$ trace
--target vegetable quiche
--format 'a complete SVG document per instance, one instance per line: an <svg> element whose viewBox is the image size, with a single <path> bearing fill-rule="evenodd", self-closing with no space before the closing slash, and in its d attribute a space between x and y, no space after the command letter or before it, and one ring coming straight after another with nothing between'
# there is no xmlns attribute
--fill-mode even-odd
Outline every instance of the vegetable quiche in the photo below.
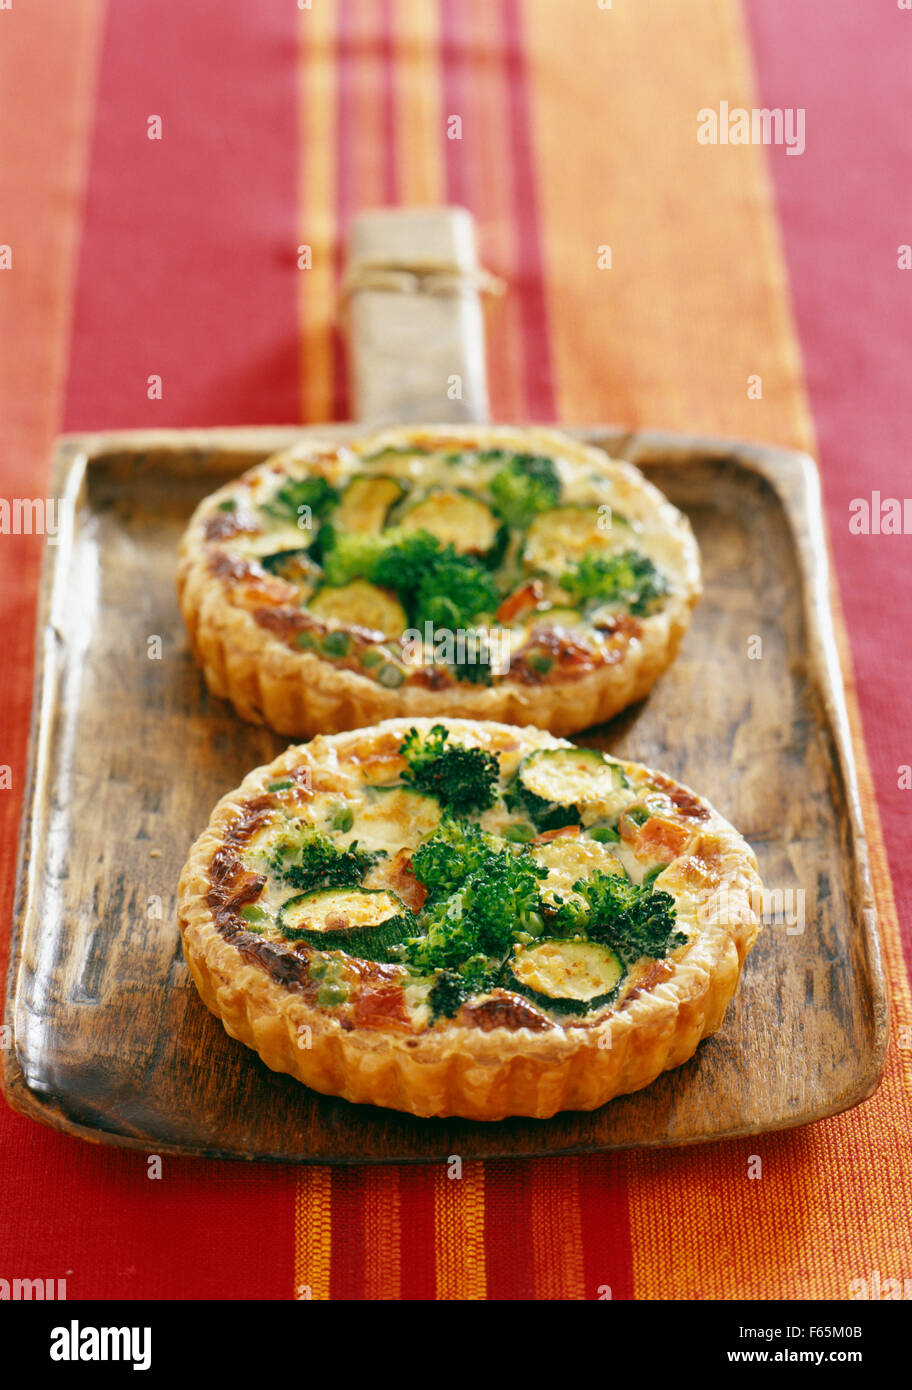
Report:
<svg viewBox="0 0 912 1390"><path fill-rule="evenodd" d="M754 853L733 827L700 797L662 774L559 739L539 729L459 720L401 719L292 747L221 800L182 873L178 904L184 949L197 989L231 1035L255 1050L266 1064L322 1092L411 1112L495 1120L512 1114L545 1117L563 1109L590 1109L650 1083L662 1070L680 1065L719 1027L758 929L759 878Z"/></svg>
<svg viewBox="0 0 912 1390"><path fill-rule="evenodd" d="M397 429L346 444L305 443L275 456L211 495L197 508L182 542L178 578L181 608L210 690L231 700L240 716L298 737L357 727L388 717L449 715L535 724L559 734L589 727L644 696L672 659L700 590L698 551L687 520L632 466L552 431L470 427Z"/></svg>

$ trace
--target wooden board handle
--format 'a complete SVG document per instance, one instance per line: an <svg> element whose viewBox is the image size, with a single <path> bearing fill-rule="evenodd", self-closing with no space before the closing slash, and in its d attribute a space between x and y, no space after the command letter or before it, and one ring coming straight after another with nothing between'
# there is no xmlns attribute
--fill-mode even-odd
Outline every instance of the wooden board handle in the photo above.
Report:
<svg viewBox="0 0 912 1390"><path fill-rule="evenodd" d="M488 411L481 291L500 288L500 284L478 267L473 218L464 208L445 207L412 209L379 209L361 214L351 226L344 289L356 419L376 424L486 422Z"/></svg>

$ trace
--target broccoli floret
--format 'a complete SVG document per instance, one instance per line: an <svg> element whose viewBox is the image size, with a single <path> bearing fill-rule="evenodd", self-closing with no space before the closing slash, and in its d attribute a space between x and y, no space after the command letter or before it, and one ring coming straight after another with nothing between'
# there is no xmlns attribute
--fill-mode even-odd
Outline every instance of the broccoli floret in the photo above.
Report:
<svg viewBox="0 0 912 1390"><path fill-rule="evenodd" d="M500 451L488 451L481 457L488 458L503 456L508 460L494 475L490 483L492 504L498 515L511 527L524 528L539 514L555 506L560 498L560 482L553 461L546 457L527 454L504 454Z"/></svg>
<svg viewBox="0 0 912 1390"><path fill-rule="evenodd" d="M411 855L412 871L421 883L433 894L449 894L481 866L492 853L496 853L498 848L494 838L474 823L458 820L445 813L439 827Z"/></svg>
<svg viewBox="0 0 912 1390"><path fill-rule="evenodd" d="M446 970L438 973L429 992L428 999L433 1019L454 1016L472 991L465 977L454 971Z"/></svg>
<svg viewBox="0 0 912 1390"><path fill-rule="evenodd" d="M384 536L357 532L340 532L331 524L323 528L320 535L322 561L326 583L335 586L341 586L357 578L371 578L386 544Z"/></svg>
<svg viewBox="0 0 912 1390"><path fill-rule="evenodd" d="M359 849L356 841L346 848L339 845L328 836L312 827L307 827L300 838L292 844L285 842L279 845L270 858L270 865L286 882L301 891L333 886L353 886L361 882L365 873L378 861L379 853Z"/></svg>
<svg viewBox="0 0 912 1390"><path fill-rule="evenodd" d="M437 969L457 970L471 982L475 993L506 957L519 933L541 932L539 882L548 872L525 850L493 849L457 888L449 894L435 893L427 902L421 919L426 935L409 943L405 952L410 965L427 972Z"/></svg>
<svg viewBox="0 0 912 1390"><path fill-rule="evenodd" d="M497 607L498 593L494 578L481 562L471 557L458 554L448 545L432 558L421 576L414 593L413 619L418 626L430 621L435 629L444 628L454 631L470 627L480 615L492 612Z"/></svg>
<svg viewBox="0 0 912 1390"><path fill-rule="evenodd" d="M584 930L588 938L613 947L628 966L641 957L662 958L671 947L686 943L686 935L675 930L676 919L674 901L669 893L653 890L652 883L633 884L626 877L597 871L590 879L577 881L572 888L585 900L561 904L554 920L555 927L569 934Z"/></svg>
<svg viewBox="0 0 912 1390"><path fill-rule="evenodd" d="M312 519L320 520L339 501L339 492L320 475L298 479L289 479L280 487L272 498L262 504L262 510L275 519L284 522L292 521L298 522L304 517L309 525ZM309 507L308 514L302 510Z"/></svg>
<svg viewBox="0 0 912 1390"><path fill-rule="evenodd" d="M458 660L458 647L455 659L449 663L450 668L457 680L465 681L472 684L490 686L493 681L492 653L486 635L483 631L469 628L465 635L465 660Z"/></svg>
<svg viewBox="0 0 912 1390"><path fill-rule="evenodd" d="M461 555L426 531L407 532L395 527L379 535L340 532L325 527L320 536L326 582L337 587L359 577L395 591L414 625L430 621L435 627L466 628L480 615L496 609L498 598L496 585L490 572L476 558Z"/></svg>
<svg viewBox="0 0 912 1390"><path fill-rule="evenodd" d="M380 536L381 544L372 572L365 576L378 585L395 589L406 606L411 610L410 601L427 573L436 563L441 550L440 542L427 531L409 532L394 528Z"/></svg>
<svg viewBox="0 0 912 1390"><path fill-rule="evenodd" d="M600 599L623 604L633 615L642 616L652 612L660 599L669 592L668 582L648 557L635 550L630 549L620 554L605 556L589 553L577 564L561 576L560 584L570 595L575 604L590 599Z"/></svg>
<svg viewBox="0 0 912 1390"><path fill-rule="evenodd" d="M493 986L498 971L519 934L540 933L543 928L539 884L549 871L537 863L525 846L503 844L474 824L465 824L446 815L437 830L412 855L412 871L430 891L420 918L424 935L407 944L405 955L412 968L425 972L448 971L448 978L439 982L439 1011L443 1011L445 1000L458 1000Z"/></svg>
<svg viewBox="0 0 912 1390"><path fill-rule="evenodd" d="M403 780L410 783L418 790L436 796L442 805L459 814L485 810L494 803L500 764L496 756L484 750L456 745L446 746L450 732L442 725L435 725L426 734L411 728L399 750L408 762L408 769L403 772Z"/></svg>
<svg viewBox="0 0 912 1390"><path fill-rule="evenodd" d="M474 995L486 993L498 985L501 973L499 968L492 969L486 957L479 955L466 962L457 970L438 970L428 995L433 1021L456 1015L463 1003Z"/></svg>
<svg viewBox="0 0 912 1390"><path fill-rule="evenodd" d="M404 532L399 528L392 528L382 533L345 532L328 527L322 541L326 580L331 585L343 585L358 577L407 595L415 589L440 548L438 540L425 531Z"/></svg>

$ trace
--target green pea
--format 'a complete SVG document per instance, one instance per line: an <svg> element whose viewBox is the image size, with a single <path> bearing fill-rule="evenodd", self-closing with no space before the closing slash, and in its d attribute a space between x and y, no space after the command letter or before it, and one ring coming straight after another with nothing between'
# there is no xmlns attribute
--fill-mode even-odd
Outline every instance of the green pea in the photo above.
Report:
<svg viewBox="0 0 912 1390"><path fill-rule="evenodd" d="M386 663L379 668L377 675L377 680L383 685L389 688L397 688L404 682L404 672L398 667L390 663Z"/></svg>
<svg viewBox="0 0 912 1390"><path fill-rule="evenodd" d="M553 663L552 658L544 654L533 650L529 654L527 660L528 665L531 670L538 674L546 674L552 669Z"/></svg>
<svg viewBox="0 0 912 1390"><path fill-rule="evenodd" d="M313 649L316 645L316 639L313 633L308 630L304 630L297 633L294 640L297 647L301 649Z"/></svg>
<svg viewBox="0 0 912 1390"><path fill-rule="evenodd" d="M316 1000L318 1007L330 1007L345 1002L348 996L348 992L344 986L336 984L323 983L317 991Z"/></svg>
<svg viewBox="0 0 912 1390"><path fill-rule="evenodd" d="M343 657L348 654L351 644L351 639L349 634L343 630L339 629L327 633L323 638L321 644L321 649L325 655L332 657Z"/></svg>

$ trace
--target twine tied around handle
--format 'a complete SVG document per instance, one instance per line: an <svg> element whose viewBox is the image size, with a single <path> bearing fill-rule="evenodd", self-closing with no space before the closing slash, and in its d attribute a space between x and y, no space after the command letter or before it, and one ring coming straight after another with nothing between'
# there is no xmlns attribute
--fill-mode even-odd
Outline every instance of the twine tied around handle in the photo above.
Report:
<svg viewBox="0 0 912 1390"><path fill-rule="evenodd" d="M504 280L481 267L470 269L452 269L412 267L366 262L352 268L345 273L340 288L340 297L343 302L362 290L423 295L446 295L473 292L501 296L507 288Z"/></svg>

